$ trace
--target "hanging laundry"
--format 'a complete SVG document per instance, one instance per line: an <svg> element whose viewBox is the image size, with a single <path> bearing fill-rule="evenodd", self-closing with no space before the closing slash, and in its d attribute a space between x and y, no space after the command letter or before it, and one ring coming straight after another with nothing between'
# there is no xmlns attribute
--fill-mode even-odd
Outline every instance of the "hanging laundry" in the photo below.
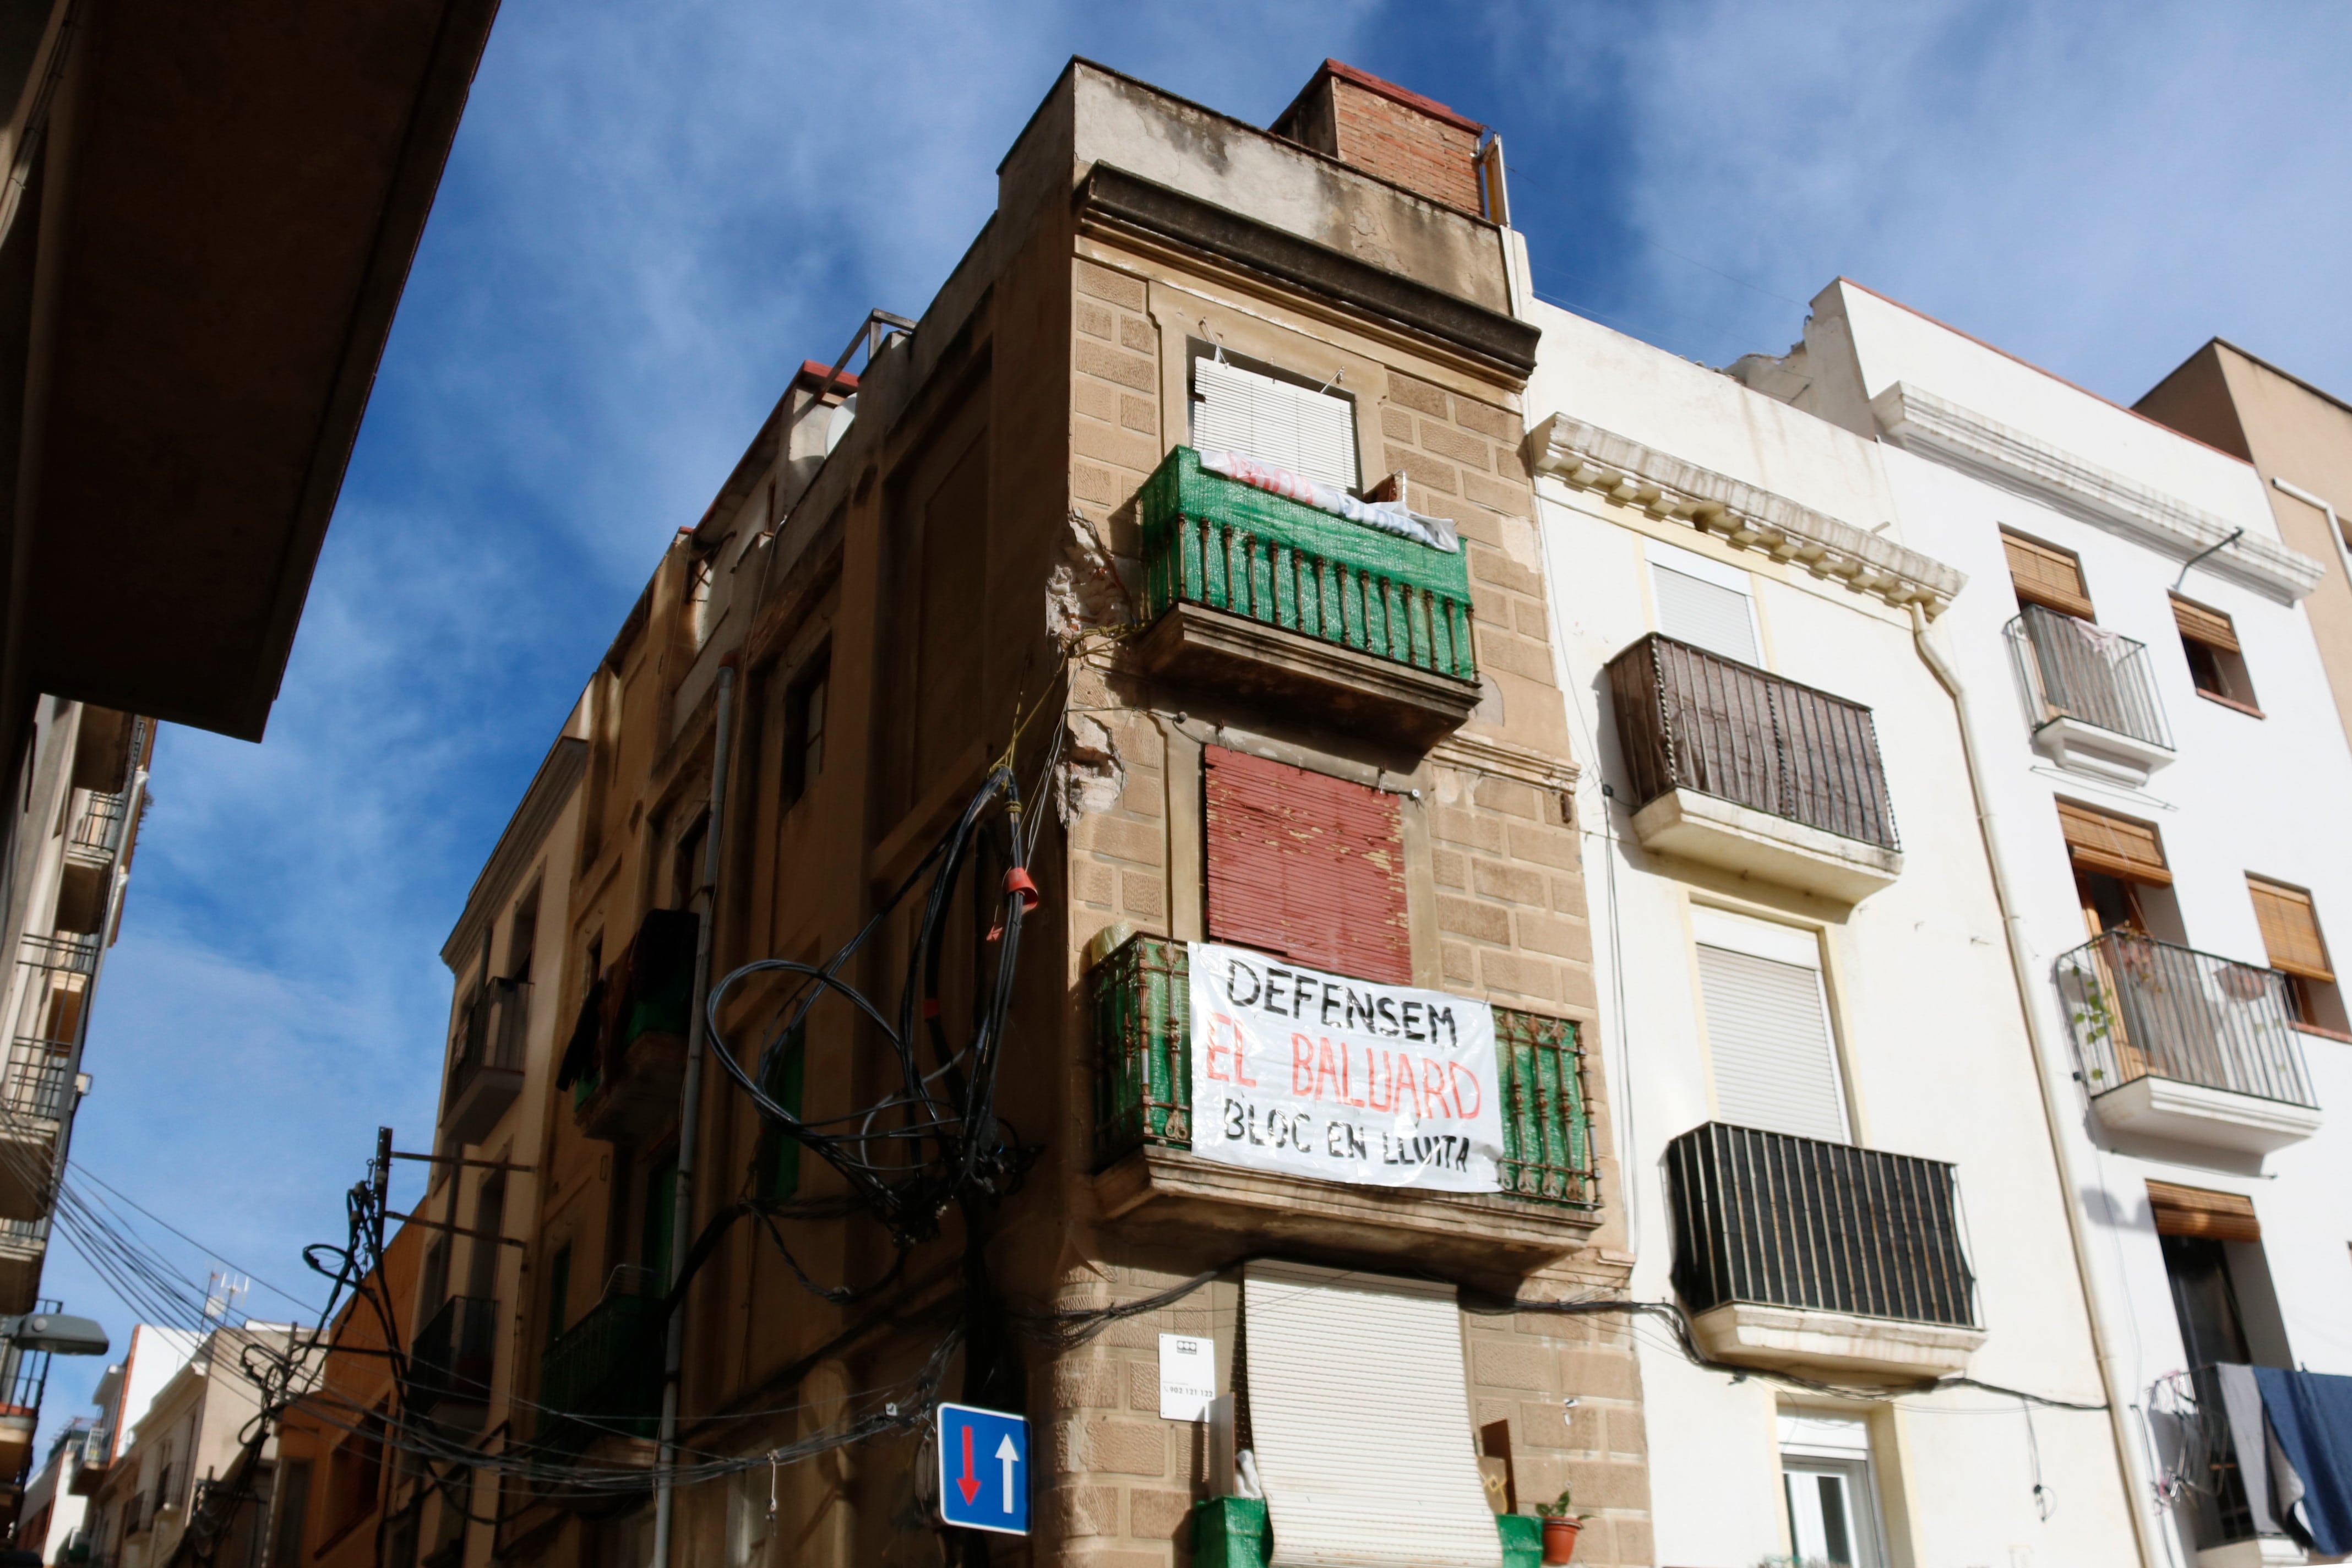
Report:
<svg viewBox="0 0 2352 1568"><path fill-rule="evenodd" d="M2258 1367L2254 1369L2269 1428L2274 1441L2272 1485L2280 1512L2291 1531L2316 1553L2332 1556L2352 1552L2352 1377Z"/></svg>
<svg viewBox="0 0 2352 1568"><path fill-rule="evenodd" d="M1294 500L1353 522L1449 552L1459 552L1460 546L1453 526L1447 520L1414 513L1399 502L1366 502L1335 487L1309 479L1276 466L1232 451L1202 452L1201 464L1204 469Z"/></svg>

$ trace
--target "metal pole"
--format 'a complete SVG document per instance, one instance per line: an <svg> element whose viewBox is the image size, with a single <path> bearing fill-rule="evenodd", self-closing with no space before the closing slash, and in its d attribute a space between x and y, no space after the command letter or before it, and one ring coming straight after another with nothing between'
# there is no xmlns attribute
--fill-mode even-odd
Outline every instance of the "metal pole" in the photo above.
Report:
<svg viewBox="0 0 2352 1568"><path fill-rule="evenodd" d="M699 912L687 1058L682 1088L668 1279L662 1283L666 1294L677 1289L693 1222L692 1175L698 1152L700 1089L708 1028L706 1012L724 834L727 782L731 743L731 700L737 667L731 655L721 663L718 676L713 770L702 875L694 897ZM667 1323L662 1406L658 1434L657 1480L651 1568L667 1568L674 1520L677 1440L686 1319L683 1301L674 1304Z"/></svg>

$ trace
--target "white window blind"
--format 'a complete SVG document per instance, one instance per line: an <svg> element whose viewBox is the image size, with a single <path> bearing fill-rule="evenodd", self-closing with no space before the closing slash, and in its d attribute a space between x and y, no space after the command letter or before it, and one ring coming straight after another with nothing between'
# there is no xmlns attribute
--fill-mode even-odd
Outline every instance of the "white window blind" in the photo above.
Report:
<svg viewBox="0 0 2352 1568"><path fill-rule="evenodd" d="M1344 490L1355 490L1359 482L1352 401L1340 396L1280 381L1204 355L1193 362L1192 444L1197 451L1235 451Z"/></svg>
<svg viewBox="0 0 2352 1568"><path fill-rule="evenodd" d="M1651 571L1660 631L1666 636L1751 666L1761 666L1746 574L1694 552L1651 540L1644 546Z"/></svg>
<svg viewBox="0 0 2352 1568"><path fill-rule="evenodd" d="M1733 1124L1843 1143L1849 1133L1820 972L1817 941L1810 932L1710 910L1692 910L1718 1120Z"/></svg>
<svg viewBox="0 0 2352 1568"><path fill-rule="evenodd" d="M1252 1262L1244 1272L1244 1341L1254 1455L1269 1509L1275 1568L1501 1568L1500 1538L1477 1466L1467 1395L1458 1310L1453 1287L1282 1262Z"/></svg>

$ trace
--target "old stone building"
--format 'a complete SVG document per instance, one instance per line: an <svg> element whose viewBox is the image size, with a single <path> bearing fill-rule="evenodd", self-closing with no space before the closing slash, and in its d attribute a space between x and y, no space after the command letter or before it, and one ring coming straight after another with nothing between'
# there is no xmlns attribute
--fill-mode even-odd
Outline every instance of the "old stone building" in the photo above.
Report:
<svg viewBox="0 0 2352 1568"><path fill-rule="evenodd" d="M919 321L874 313L836 363L804 366L696 527L677 532L566 726L586 747L544 875L570 884L534 906L526 970L505 950L526 922L469 913L451 1062L468 1051L465 974L515 976L532 989L519 1092L549 1107L537 1149L471 1142L445 1102L438 1153L520 1166L493 1223L523 1246L497 1282L496 1403L467 1402L434 1431L485 1454L462 1520L446 1494L425 1500L417 1538L467 1563L937 1563L939 1492L995 1477L995 1458L933 1451L937 1397L1024 1413L1032 1433L1029 1538L950 1536L964 1558L1129 1565L1241 1560L1264 1532L1441 1562L1532 1561L1533 1506L1573 1489L1584 1563L1652 1562L1639 1373L1624 1314L1572 1309L1622 1298L1629 1272L1607 1093L1588 1045L1596 1008L1564 705L1556 688L1521 404L1537 334L1513 310L1517 240L1488 216L1500 174L1475 121L1333 62L1269 132L1076 60L1004 158L995 214ZM1002 762L1024 798L982 811L976 858L943 899L930 967L915 950L925 872ZM997 1165L911 1217L877 1200L966 1138ZM1006 929L1020 939L998 1057L973 1051ZM996 1065L992 1130L917 1114ZM901 1086L891 1019L950 1043ZM830 990L796 1024L792 997L833 962L875 1013ZM746 1082L801 1120L805 1145L756 1110ZM1235 1021L1256 1000L1297 1028L1257 1037ZM1236 1016L1194 1017L1215 963ZM1199 1386L1171 1384L1171 1353L1210 1363ZM1345 1479L1309 1480L1317 1454L1347 1460ZM664 1334L677 1370L664 1444Z"/></svg>

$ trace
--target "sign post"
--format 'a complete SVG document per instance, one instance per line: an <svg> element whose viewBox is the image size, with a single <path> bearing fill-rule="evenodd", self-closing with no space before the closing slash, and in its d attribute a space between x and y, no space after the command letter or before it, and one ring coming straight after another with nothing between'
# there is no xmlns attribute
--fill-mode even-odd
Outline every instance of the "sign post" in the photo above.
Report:
<svg viewBox="0 0 2352 1568"><path fill-rule="evenodd" d="M941 1521L949 1525L1011 1534L1028 1534L1030 1508L1029 1432L1026 1419L1015 1415L943 1402L939 1407L938 1448L940 1468L939 1495Z"/></svg>

